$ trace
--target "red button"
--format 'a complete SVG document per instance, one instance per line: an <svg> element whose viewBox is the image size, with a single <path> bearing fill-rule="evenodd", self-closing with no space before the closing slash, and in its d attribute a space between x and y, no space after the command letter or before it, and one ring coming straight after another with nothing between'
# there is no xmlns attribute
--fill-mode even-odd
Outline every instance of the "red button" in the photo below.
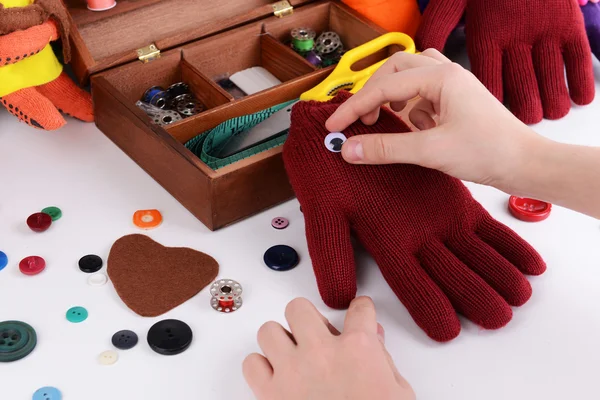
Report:
<svg viewBox="0 0 600 400"><path fill-rule="evenodd" d="M52 223L52 219L50 215L42 212L38 213L35 213L28 217L27 224L33 231L38 232L42 232L48 229Z"/></svg>
<svg viewBox="0 0 600 400"><path fill-rule="evenodd" d="M514 217L527 222L538 222L546 219L550 215L552 204L533 199L510 196L508 209Z"/></svg>
<svg viewBox="0 0 600 400"><path fill-rule="evenodd" d="M26 275L37 275L45 269L46 264L44 259L38 256L29 256L20 261L19 266L21 272Z"/></svg>

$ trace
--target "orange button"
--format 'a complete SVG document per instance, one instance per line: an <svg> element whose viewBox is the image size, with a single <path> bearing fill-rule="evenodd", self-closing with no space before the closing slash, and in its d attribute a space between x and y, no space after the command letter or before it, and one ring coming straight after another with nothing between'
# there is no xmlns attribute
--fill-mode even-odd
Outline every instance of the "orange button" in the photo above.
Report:
<svg viewBox="0 0 600 400"><path fill-rule="evenodd" d="M150 210L139 210L134 213L133 218L133 223L138 227L144 229L150 229L154 228L158 226L162 223L162 216L160 212L154 208Z"/></svg>

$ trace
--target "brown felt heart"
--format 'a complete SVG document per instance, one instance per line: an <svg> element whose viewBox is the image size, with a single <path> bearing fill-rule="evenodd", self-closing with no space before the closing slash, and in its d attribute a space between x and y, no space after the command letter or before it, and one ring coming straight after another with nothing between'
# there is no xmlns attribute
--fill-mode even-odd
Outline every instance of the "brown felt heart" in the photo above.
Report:
<svg viewBox="0 0 600 400"><path fill-rule="evenodd" d="M183 303L193 297L216 278L219 268L217 261L207 254L188 248L166 247L156 242L147 236L139 234L133 234L122 237L115 242L111 248L107 263L107 272L119 296L130 309L142 316L152 317L160 315Z"/></svg>

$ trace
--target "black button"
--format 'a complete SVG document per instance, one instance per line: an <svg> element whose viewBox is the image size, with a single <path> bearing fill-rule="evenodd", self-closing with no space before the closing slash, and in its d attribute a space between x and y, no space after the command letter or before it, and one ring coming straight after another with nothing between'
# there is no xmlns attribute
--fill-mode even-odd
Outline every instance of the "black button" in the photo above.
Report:
<svg viewBox="0 0 600 400"><path fill-rule="evenodd" d="M86 273L94 273L101 269L103 264L102 260L99 256L95 255L86 255L79 260L79 266L80 270Z"/></svg>
<svg viewBox="0 0 600 400"><path fill-rule="evenodd" d="M264 257L264 261L267 266L272 269L278 271L287 271L292 269L298 264L299 260L297 252L292 248L286 245L277 245L270 248L265 252Z"/></svg>
<svg viewBox="0 0 600 400"><path fill-rule="evenodd" d="M189 347L192 341L193 335L191 328L185 323L181 321L173 319L166 319L158 322L152 326L148 332L147 341L151 348L156 352L163 355L175 355L183 352Z"/></svg>
<svg viewBox="0 0 600 400"><path fill-rule="evenodd" d="M128 330L124 330L117 332L113 335L112 340L112 344L117 348L123 350L127 350L133 348L138 342L138 337L136 333L132 331Z"/></svg>

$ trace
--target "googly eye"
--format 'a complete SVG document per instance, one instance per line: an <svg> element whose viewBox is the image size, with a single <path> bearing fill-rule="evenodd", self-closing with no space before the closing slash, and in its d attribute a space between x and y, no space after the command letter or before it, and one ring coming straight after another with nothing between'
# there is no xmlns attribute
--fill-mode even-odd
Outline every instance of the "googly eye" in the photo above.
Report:
<svg viewBox="0 0 600 400"><path fill-rule="evenodd" d="M327 149L332 152L341 152L343 145L347 139L343 133L338 132L334 132L327 135L324 142Z"/></svg>

